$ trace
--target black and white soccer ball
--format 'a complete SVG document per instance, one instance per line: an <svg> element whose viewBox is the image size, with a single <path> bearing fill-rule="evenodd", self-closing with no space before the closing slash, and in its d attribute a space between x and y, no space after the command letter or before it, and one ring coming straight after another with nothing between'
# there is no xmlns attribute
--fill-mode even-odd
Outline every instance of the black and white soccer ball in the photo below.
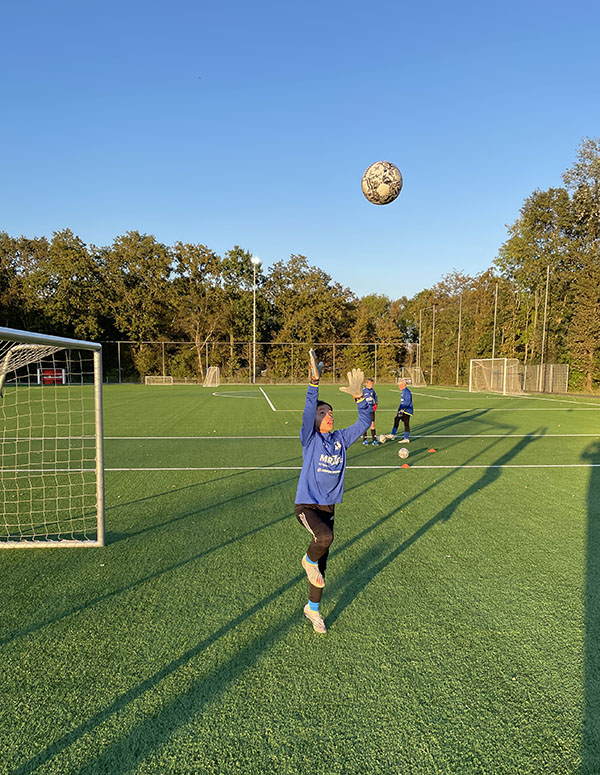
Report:
<svg viewBox="0 0 600 775"><path fill-rule="evenodd" d="M363 175L361 184L363 193L369 202L378 205L384 205L393 202L397 197L402 189L403 181L402 175L400 171L393 163L386 161L378 161L368 167Z"/></svg>
<svg viewBox="0 0 600 775"><path fill-rule="evenodd" d="M404 448L400 448L398 451L398 456L403 459L404 459L408 458L409 454L409 453L408 449Z"/></svg>

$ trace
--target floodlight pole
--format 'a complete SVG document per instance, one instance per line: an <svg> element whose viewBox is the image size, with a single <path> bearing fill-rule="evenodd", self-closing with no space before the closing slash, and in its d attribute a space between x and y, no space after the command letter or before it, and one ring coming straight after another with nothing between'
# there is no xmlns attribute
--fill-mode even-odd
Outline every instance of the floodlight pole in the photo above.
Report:
<svg viewBox="0 0 600 775"><path fill-rule="evenodd" d="M495 293L494 316L493 332L492 353L492 361L495 357L495 353L496 331L497 305L498 297L498 283L496 283L495 288Z"/></svg>
<svg viewBox="0 0 600 775"><path fill-rule="evenodd" d="M457 349L456 372L456 386L460 385L459 384L459 372L460 354L461 332L462 310L462 293L459 297L459 311L458 326Z"/></svg>
<svg viewBox="0 0 600 775"><path fill-rule="evenodd" d="M261 261L258 257L252 255L251 262L253 265L253 358L252 379L252 383L255 384L256 370L256 275L257 267L260 265Z"/></svg>

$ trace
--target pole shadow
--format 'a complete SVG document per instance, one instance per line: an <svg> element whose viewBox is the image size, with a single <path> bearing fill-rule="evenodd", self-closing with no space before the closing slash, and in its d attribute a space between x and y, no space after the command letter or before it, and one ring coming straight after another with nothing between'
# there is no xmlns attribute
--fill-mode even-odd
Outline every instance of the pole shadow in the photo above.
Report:
<svg viewBox="0 0 600 775"><path fill-rule="evenodd" d="M447 521L461 504L472 495L497 481L502 473L502 468L487 468L479 478L462 493L446 505L393 550L384 557L380 557L385 544L378 545L365 554L357 563L350 573L344 575L352 579L344 587L332 611L327 617L328 626L332 626L342 613L377 575L439 522ZM506 464L537 439L532 437L521 438L509 451L497 458L494 465L501 466ZM410 504L415 502L424 491L400 505L383 519L376 522L377 526ZM547 429L538 429L537 433L541 434ZM361 537L367 532L363 531Z"/></svg>
<svg viewBox="0 0 600 775"><path fill-rule="evenodd" d="M598 775L600 771L600 442L595 441L587 447L581 457L592 465L587 496L587 532L585 578L585 611L584 615L585 629L584 654L584 692L582 758L581 775Z"/></svg>

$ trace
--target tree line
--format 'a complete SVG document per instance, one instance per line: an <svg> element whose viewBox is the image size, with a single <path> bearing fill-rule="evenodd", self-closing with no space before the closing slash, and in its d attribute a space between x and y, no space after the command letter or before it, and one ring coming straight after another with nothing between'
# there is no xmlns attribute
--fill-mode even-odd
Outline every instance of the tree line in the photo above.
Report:
<svg viewBox="0 0 600 775"><path fill-rule="evenodd" d="M189 363L184 367L203 373L202 353L210 342L230 343L253 340L253 292L256 279L256 339L260 342L347 343L346 356L369 368L371 355L364 343L378 343L380 374L393 374L410 357L414 365L414 349L399 346L420 341L421 368L438 383L465 382L470 357L515 357L524 363L555 362L571 365L571 389L594 390L600 381L600 139L586 138L580 144L574 165L563 174L563 187L534 191L525 201L491 267L473 277L454 270L411 298L371 294L360 298L302 255L292 255L266 269L253 266L250 252L236 245L221 257L204 244L162 244L152 235L131 231L116 237L110 246L87 245L69 229L55 232L52 237L14 237L0 230L0 325L97 341L127 340L137 343L132 352L135 370L142 376L152 367L147 341L186 341L193 345ZM236 363L249 358L248 352L236 355Z"/></svg>

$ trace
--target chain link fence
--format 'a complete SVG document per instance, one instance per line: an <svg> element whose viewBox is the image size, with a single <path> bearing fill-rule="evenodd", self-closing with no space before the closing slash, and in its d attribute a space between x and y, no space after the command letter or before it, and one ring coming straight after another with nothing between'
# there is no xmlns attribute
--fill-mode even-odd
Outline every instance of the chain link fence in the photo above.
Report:
<svg viewBox="0 0 600 775"><path fill-rule="evenodd" d="M238 341L205 343L146 341L140 342L111 341L103 343L106 382L115 383L143 383L146 376L172 376L175 383L202 383L209 366L219 367L221 382L227 384L289 384L306 382L308 375L308 351L313 347L324 364L322 381L336 383L345 380L346 372L355 367L361 368L367 375L380 382L393 382L404 368L418 366L418 343L340 343L242 342Z"/></svg>

